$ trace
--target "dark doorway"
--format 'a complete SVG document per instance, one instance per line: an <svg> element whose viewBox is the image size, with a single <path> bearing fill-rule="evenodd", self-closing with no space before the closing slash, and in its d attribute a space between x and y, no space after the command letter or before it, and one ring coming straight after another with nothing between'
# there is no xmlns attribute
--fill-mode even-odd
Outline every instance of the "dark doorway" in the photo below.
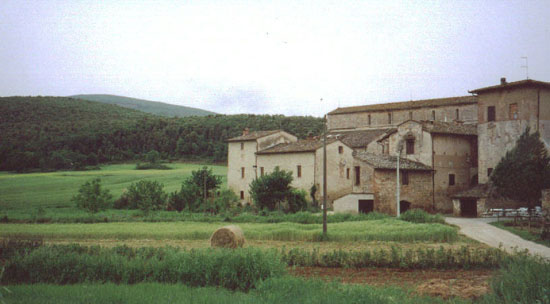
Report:
<svg viewBox="0 0 550 304"><path fill-rule="evenodd" d="M400 214L404 213L405 212L410 209L411 205L411 203L407 201L400 201Z"/></svg>
<svg viewBox="0 0 550 304"><path fill-rule="evenodd" d="M358 212L361 213L368 213L374 211L374 204L373 200L359 200L358 203Z"/></svg>
<svg viewBox="0 0 550 304"><path fill-rule="evenodd" d="M464 217L477 217L477 200L475 199L461 199L460 202L461 216Z"/></svg>

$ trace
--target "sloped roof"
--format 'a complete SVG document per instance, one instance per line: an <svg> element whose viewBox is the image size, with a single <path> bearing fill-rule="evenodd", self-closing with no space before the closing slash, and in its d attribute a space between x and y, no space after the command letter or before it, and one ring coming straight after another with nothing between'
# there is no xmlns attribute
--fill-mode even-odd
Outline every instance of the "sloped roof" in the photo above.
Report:
<svg viewBox="0 0 550 304"><path fill-rule="evenodd" d="M429 121L422 121L422 126L425 131L432 133L446 134L467 135L477 135L477 124L462 124L451 122Z"/></svg>
<svg viewBox="0 0 550 304"><path fill-rule="evenodd" d="M267 131L254 131L250 132L246 135L244 135L232 138L227 140L227 142L248 141L253 141L259 138L274 134L278 132L280 132L283 130L269 130Z"/></svg>
<svg viewBox="0 0 550 304"><path fill-rule="evenodd" d="M525 79L527 80L516 81L498 85L481 88L469 91L469 93L476 93L474 94L484 93L497 90L513 88L517 87L526 86L544 87L550 89L550 83L546 82L538 81L530 79Z"/></svg>
<svg viewBox="0 0 550 304"><path fill-rule="evenodd" d="M283 143L258 151L256 154L260 155L265 154L294 153L309 152L314 152L318 149L322 147L323 143L322 140L311 140L300 140L295 142L287 143ZM327 144L330 144L338 140L335 138L327 138Z"/></svg>
<svg viewBox="0 0 550 304"><path fill-rule="evenodd" d="M357 159L365 162L377 169L397 169L397 157L386 154L377 154L366 152L356 152L353 156ZM422 163L414 161L409 160L404 158L400 158L400 169L406 170L410 170L431 171L432 168Z"/></svg>
<svg viewBox="0 0 550 304"><path fill-rule="evenodd" d="M352 148L360 148L365 147L371 142L383 134L391 130L393 130L389 128L384 129L377 129L354 131L350 131L332 132L327 136L339 138L345 144Z"/></svg>
<svg viewBox="0 0 550 304"><path fill-rule="evenodd" d="M458 97L441 98L435 99L419 100L400 102L385 103L369 105L357 106L338 108L328 113L330 115L363 112L371 112L380 111L397 110L416 109L426 107L435 107L456 105L471 104L477 103L477 96L460 96Z"/></svg>
<svg viewBox="0 0 550 304"><path fill-rule="evenodd" d="M489 185L490 184L478 184L468 189L458 193L452 195L452 198L475 198L488 197L490 192Z"/></svg>

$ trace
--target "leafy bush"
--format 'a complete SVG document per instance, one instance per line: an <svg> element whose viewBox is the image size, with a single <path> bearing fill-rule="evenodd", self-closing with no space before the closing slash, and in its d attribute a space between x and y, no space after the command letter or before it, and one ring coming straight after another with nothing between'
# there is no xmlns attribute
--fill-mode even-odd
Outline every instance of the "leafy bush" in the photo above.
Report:
<svg viewBox="0 0 550 304"><path fill-rule="evenodd" d="M169 204L170 208L180 211L185 209L191 211L207 211L213 213L217 213L227 208L234 201L234 197L227 193L228 189L223 191L223 198L212 198L214 190L218 189L221 183L221 177L213 174L213 169L205 166L199 170L192 171L190 177L183 182L179 192L177 191L173 192L170 196ZM224 197L227 201L222 201Z"/></svg>
<svg viewBox="0 0 550 304"><path fill-rule="evenodd" d="M291 213L295 213L299 211L303 211L307 209L307 206L306 193L304 190L292 189L290 193L287 198L288 207L287 211Z"/></svg>
<svg viewBox="0 0 550 304"><path fill-rule="evenodd" d="M140 209L146 213L152 210L161 210L165 209L167 196L163 189L163 185L155 181L142 180L136 183L132 183L129 187L127 191L123 194L115 205L117 208Z"/></svg>
<svg viewBox="0 0 550 304"><path fill-rule="evenodd" d="M399 219L410 222L417 223L437 223L444 224L445 222L443 217L439 214L430 214L425 211L421 209L410 209L400 215Z"/></svg>
<svg viewBox="0 0 550 304"><path fill-rule="evenodd" d="M101 189L101 182L99 178L96 178L83 184L79 189L77 195L73 196L72 201L75 202L77 207L88 211L91 213L95 213L99 211L107 208L111 205L112 201L112 196L107 189Z"/></svg>
<svg viewBox="0 0 550 304"><path fill-rule="evenodd" d="M148 163L144 164L138 163L136 165L136 170L149 170L153 169L160 170L168 170L172 169L172 168L160 163Z"/></svg>
<svg viewBox="0 0 550 304"><path fill-rule="evenodd" d="M124 246L107 249L99 247L85 247L76 245L42 246L25 255L17 254L6 263L2 283L15 284L32 284L37 283L70 284L85 282L108 282L130 284L144 282L181 283L191 286L217 286L235 290L248 290L255 287L259 282L270 277L281 276L286 270L276 250L266 251L250 248L232 250L216 249L206 249L186 251L168 247L162 248L142 248L136 249Z"/></svg>
<svg viewBox="0 0 550 304"><path fill-rule="evenodd" d="M258 178L254 179L250 185L250 193L255 204L260 209L267 209L271 211L275 210L278 205L287 199L291 192L291 187L290 185L293 179L292 172L289 172L282 170L281 171L277 165L272 173L264 175Z"/></svg>

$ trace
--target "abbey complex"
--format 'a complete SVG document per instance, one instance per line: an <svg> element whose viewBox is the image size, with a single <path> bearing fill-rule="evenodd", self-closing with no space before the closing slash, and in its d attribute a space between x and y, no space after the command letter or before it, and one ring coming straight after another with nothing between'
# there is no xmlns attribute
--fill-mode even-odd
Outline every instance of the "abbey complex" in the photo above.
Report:
<svg viewBox="0 0 550 304"><path fill-rule="evenodd" d="M542 140L550 151L550 83L532 80L509 82L502 78L499 85L470 90L471 96L455 97L338 108L327 114L327 198L335 212L364 212L377 211L393 215L411 208L419 208L433 212L452 213L463 216L478 216L489 208L518 207L523 203L497 199L489 195L489 176L505 153L512 148L528 125L532 131L539 131ZM314 184L317 189L316 196L321 199L323 186L323 140L319 138L298 139L293 135L280 130L254 132L245 130L241 136L228 140L228 186L235 191L243 202L250 202L249 185L253 179L270 172L277 166L294 174L293 186L309 192ZM399 205L396 198L398 164L399 165Z"/></svg>

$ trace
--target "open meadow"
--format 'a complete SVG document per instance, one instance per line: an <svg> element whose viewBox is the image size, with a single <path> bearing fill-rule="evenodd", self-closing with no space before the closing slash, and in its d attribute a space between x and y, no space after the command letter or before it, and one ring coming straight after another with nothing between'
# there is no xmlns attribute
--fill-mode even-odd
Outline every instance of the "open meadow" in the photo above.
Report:
<svg viewBox="0 0 550 304"><path fill-rule="evenodd" d="M61 171L42 173L28 173L22 174L18 173L0 172L0 212L11 212L15 214L36 212L36 209L42 207L44 212L61 213L74 213L79 211L70 200L77 192L80 186L85 182L94 178L100 178L104 186L116 199L134 182L142 180L153 180L162 183L166 192L171 192L179 189L184 179L191 175L191 171L200 169L203 165L196 164L180 163L175 162L167 164L172 170L135 170L136 164L101 165L100 170L78 171ZM216 165L207 165L213 169L213 173L222 177L223 184L225 184L227 167ZM58 210L48 210L54 208Z"/></svg>

